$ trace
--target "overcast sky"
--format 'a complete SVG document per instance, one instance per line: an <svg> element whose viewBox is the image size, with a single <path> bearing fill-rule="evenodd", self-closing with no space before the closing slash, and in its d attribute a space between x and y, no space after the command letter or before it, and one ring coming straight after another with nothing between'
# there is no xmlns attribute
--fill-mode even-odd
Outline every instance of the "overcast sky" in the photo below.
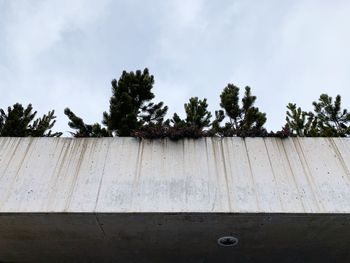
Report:
<svg viewBox="0 0 350 263"><path fill-rule="evenodd" d="M155 78L156 101L164 101L169 107L169 114L176 112L183 114L183 104L192 96L207 98L211 111L219 108L219 94L228 82L240 87L251 86L253 94L257 95L257 105L268 115L267 129L278 129L284 124L285 110L287 102L294 102L308 110L322 92L334 96L341 93L344 106L350 109L350 0L200 0L53 0L0 0L0 107L4 108L17 102L25 104L32 103L40 115L55 108L58 118L55 130L69 131L68 120L63 113L64 107L69 107L87 122L101 122L102 112L108 109L111 87L110 83L113 78L118 78L123 70L134 70L148 67Z"/></svg>

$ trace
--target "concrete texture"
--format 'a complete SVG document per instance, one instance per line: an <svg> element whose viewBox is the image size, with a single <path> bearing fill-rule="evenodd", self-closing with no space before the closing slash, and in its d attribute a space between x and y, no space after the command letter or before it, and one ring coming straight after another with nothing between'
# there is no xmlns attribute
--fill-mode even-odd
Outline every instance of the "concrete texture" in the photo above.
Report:
<svg viewBox="0 0 350 263"><path fill-rule="evenodd" d="M100 213L143 212L182 212L285 213L350 213L350 139L316 138L292 138L283 140L274 138L223 138L207 138L174 142L166 140L142 141L132 138L78 139L65 138L0 138L0 212L44 212L96 212Z"/></svg>
<svg viewBox="0 0 350 263"><path fill-rule="evenodd" d="M257 214L218 214L214 213L194 214L150 214L146 213L138 214L104 214L6 214L0 216L0 262L7 262L155 262L247 262L310 263L349 262L350 256L350 221L348 215L315 215ZM220 247L217 243L217 238L227 235L233 235L239 238L239 244L235 247Z"/></svg>
<svg viewBox="0 0 350 263"><path fill-rule="evenodd" d="M134 138L77 139L67 138L0 138L0 262L350 262L350 138L291 138L287 139L269 138L207 138L174 142L167 140L141 141ZM240 240L237 247L222 248L217 245L217 238L229 235L237 236Z"/></svg>

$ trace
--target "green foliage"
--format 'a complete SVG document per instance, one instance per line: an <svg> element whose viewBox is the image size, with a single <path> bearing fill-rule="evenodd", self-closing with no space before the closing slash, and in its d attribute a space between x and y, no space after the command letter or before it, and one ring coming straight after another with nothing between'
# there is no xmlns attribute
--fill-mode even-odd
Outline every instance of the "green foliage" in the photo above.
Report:
<svg viewBox="0 0 350 263"><path fill-rule="evenodd" d="M162 102L156 103L152 101L155 96L152 91L154 83L154 78L147 69L128 72L124 71L119 79L112 80L112 95L110 99L109 111L103 113L103 127L99 124L86 124L68 108L64 111L69 119L69 126L76 131L71 133L76 137L132 136L146 138L163 138L167 137L175 140L183 138L196 138L206 136L238 136L243 137L252 136L271 136L284 138L290 136L307 136L311 137L326 136L350 136L350 113L345 109L341 110L341 98L339 94L334 100L326 94L322 94L317 102L313 102L314 112L309 112L304 111L294 103L287 104L286 123L280 131L268 133L264 127L267 119L265 114L255 107L256 97L252 95L250 87L245 87L244 97L240 99L240 89L231 83L225 87L220 96L220 105L222 109L215 112L214 120L211 121L212 115L208 110L207 99L200 100L197 96L190 98L188 103L184 104L186 116L183 120L176 112L170 120L164 120L168 109ZM43 130L52 128L54 122L50 123L53 117L53 111L29 125L34 117L23 111L23 123L27 123L32 129L38 131L32 136L39 136ZM15 124L16 128L23 133L23 128ZM0 118L0 129L4 125ZM46 134L51 137L51 131ZM224 120L227 120L223 125Z"/></svg>
<svg viewBox="0 0 350 263"><path fill-rule="evenodd" d="M212 123L212 128L209 132L213 135L218 134L222 136L225 130L229 130L231 126L227 128L224 128L220 126L220 124L225 118L225 112L222 110L217 110L219 111L215 111L215 118L213 122Z"/></svg>
<svg viewBox="0 0 350 263"><path fill-rule="evenodd" d="M308 112L302 111L300 107L296 108L296 104L289 103L287 107L287 113L286 122L293 134L298 136L317 137L344 137L350 135L350 129L349 125L350 119L350 113L348 113L347 109L341 109L341 96L337 95L333 103L333 98L325 94L321 94L319 99L317 102L313 102L314 112Z"/></svg>
<svg viewBox="0 0 350 263"><path fill-rule="evenodd" d="M187 124L185 120L181 119L181 117L176 113L174 113L172 120L171 118L171 122L175 128L176 127L182 128L187 126Z"/></svg>
<svg viewBox="0 0 350 263"><path fill-rule="evenodd" d="M21 104L17 103L12 107L8 107L7 113L2 109L0 109L0 136L5 137L45 137L58 137L62 135L61 131L53 133L51 129L52 129L56 121L55 122L54 110L48 112L48 114L43 115L41 118L35 119L37 112L33 112L33 110L31 103L25 109Z"/></svg>
<svg viewBox="0 0 350 263"><path fill-rule="evenodd" d="M135 73L123 71L122 75L118 81L116 79L112 80L112 96L110 100L110 106L109 113L104 112L103 117L103 123L107 126L109 131L114 133L119 136L130 136L132 131L140 128L145 125L153 126L154 125L160 125L163 123L164 117L168 109L162 102L155 104L150 101L155 97L152 91L154 80L153 75L150 75L147 67L143 72L138 69Z"/></svg>
<svg viewBox="0 0 350 263"><path fill-rule="evenodd" d="M292 133L298 136L312 136L313 134L317 134L317 131L315 125L316 124L314 120L315 120L313 113L304 111L299 107L296 106L296 104L290 103L287 106L287 110L286 125L291 129Z"/></svg>
<svg viewBox="0 0 350 263"><path fill-rule="evenodd" d="M256 97L252 95L250 86L245 87L244 97L240 100L240 89L231 83L225 87L220 96L220 105L222 109L215 112L214 120L211 121L212 115L208 110L207 99L201 100L193 96L184 106L186 116L183 120L176 112L171 119L164 120L169 108L162 102L156 103L152 101L155 96L153 92L154 78L145 67L144 71L139 70L128 72L124 71L118 80L112 79L112 95L110 99L109 112L103 112L103 128L99 123L91 124L85 124L83 119L77 116L68 108L63 111L69 119L68 126L76 131L70 133L75 137L96 137L129 136L154 139L159 138L169 138L175 140L183 138L197 138L205 136L279 137L283 138L291 136L320 137L350 137L350 114L347 109L342 109L341 102L341 96L337 95L334 99L326 94L321 94L318 100L313 102L313 111L308 112L304 111L294 103L287 104L286 123L280 131L268 133L264 127L267 115L255 107ZM30 103L26 108L17 102L12 107L8 107L7 112L0 108L0 136L29 137L60 137L62 132L52 132L56 119L53 109L39 118L35 118L37 113ZM223 124L223 120L228 120Z"/></svg>
<svg viewBox="0 0 350 263"><path fill-rule="evenodd" d="M185 138L197 138L202 137L207 135L204 129L210 126L211 113L207 109L208 105L206 99L200 100L196 97L189 98L189 102L184 104L186 115L186 119L181 119L177 113L174 113L173 117L170 121L168 120L160 125L156 126L144 126L139 129L132 132L132 136L137 137L150 139L163 138L169 138L173 140L177 140Z"/></svg>
<svg viewBox="0 0 350 263"><path fill-rule="evenodd" d="M196 97L191 97L188 104L187 102L184 106L186 114L186 123L191 126L195 126L201 129L205 128L210 126L210 120L212 116L210 112L209 113L207 109L208 105L206 99L200 100Z"/></svg>
<svg viewBox="0 0 350 263"><path fill-rule="evenodd" d="M338 137L344 137L350 134L350 129L349 124L350 118L350 114L347 109L341 109L341 96L337 95L333 104L333 98L325 94L321 94L318 102L313 102L314 110L318 129L319 129L320 136L331 137L329 136Z"/></svg>
<svg viewBox="0 0 350 263"><path fill-rule="evenodd" d="M23 137L30 136L30 132L29 125L35 117L36 112L32 113L32 106L30 103L25 110L21 104L17 103L13 107L8 107L7 113L2 109L0 109L0 132L1 136L6 136Z"/></svg>
<svg viewBox="0 0 350 263"><path fill-rule="evenodd" d="M207 109L208 105L206 99L200 100L196 97L189 98L189 102L184 104L184 107L186 115L186 119L184 120L183 120L175 113L172 120L170 121L177 127L195 127L201 130L210 126L211 121L210 120L212 116L210 112Z"/></svg>
<svg viewBox="0 0 350 263"><path fill-rule="evenodd" d="M212 125L212 133L224 136L263 136L267 133L263 126L266 121L266 114L261 112L254 104L256 100L256 96L252 96L250 87L246 87L244 96L241 101L241 107L239 101L239 88L232 84L228 84L224 89L220 97L221 101L220 105L224 110L215 111L215 119ZM228 116L229 121L222 128L219 124Z"/></svg>
<svg viewBox="0 0 350 263"><path fill-rule="evenodd" d="M64 109L64 113L68 116L69 120L70 120L68 124L70 128L75 129L76 131L70 133L75 137L106 137L111 136L106 129L101 127L100 124L96 123L91 125L87 124L85 124L83 120L75 115L69 108Z"/></svg>
<svg viewBox="0 0 350 263"><path fill-rule="evenodd" d="M167 106L162 106L165 104L162 102L158 102L160 103L155 104L151 102L141 108L141 112L139 115L139 122L141 126L158 127L163 125L168 124L169 120L168 120L164 122L164 118L167 112L168 108Z"/></svg>
<svg viewBox="0 0 350 263"><path fill-rule="evenodd" d="M84 121L68 109L64 110L70 121L69 126L77 131L71 134L77 137L93 137L118 136L130 136L133 131L146 127L157 127L164 125L164 117L167 113L168 107L163 105L163 102L155 103L150 101L155 97L152 91L154 81L154 77L150 75L147 68L142 71L130 72L123 71L119 80L113 79L111 83L112 85L112 95L110 99L110 103L109 112L103 112L103 124L107 127L102 129L100 124L85 124Z"/></svg>

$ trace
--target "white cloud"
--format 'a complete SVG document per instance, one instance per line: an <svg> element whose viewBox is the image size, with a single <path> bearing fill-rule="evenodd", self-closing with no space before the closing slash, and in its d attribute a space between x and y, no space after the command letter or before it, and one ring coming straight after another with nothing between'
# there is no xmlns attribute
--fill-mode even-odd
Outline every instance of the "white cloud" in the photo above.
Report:
<svg viewBox="0 0 350 263"><path fill-rule="evenodd" d="M241 83L252 85L258 95L259 103L268 113L270 127L276 129L283 124L285 113L285 105L289 102L296 102L304 108L312 109L311 102L317 99L321 93L327 93L334 96L339 93L344 96L344 106L350 107L346 102L350 95L348 87L350 83L350 77L348 73L350 68L350 51L347 47L350 43L350 33L347 26L350 21L348 14L350 10L350 3L346 1L297 1L280 16L274 15L275 22L270 24L260 20L255 23L250 32L252 36L256 36L256 41L248 43L248 48L243 45L237 46L246 57L239 59L240 63L233 65L233 77ZM265 10L264 17L268 16L272 10ZM257 13L253 12L245 18L252 16L257 17ZM259 34L262 29L265 35Z"/></svg>
<svg viewBox="0 0 350 263"><path fill-rule="evenodd" d="M106 13L109 0L96 1L90 0L74 0L29 1L11 0L8 4L3 22L2 36L5 41L4 45L6 53L4 60L0 62L0 88L2 92L6 89L7 94L1 102L8 106L18 101L25 104L32 103L35 109L39 109L39 113L44 113L55 107L58 118L56 128L60 130L67 130L67 120L63 113L63 109L69 105L73 107L76 102L85 108L85 114L90 114L104 93L97 95L93 93L94 88L85 76L67 71L56 57L57 46L65 46L67 41L67 35L71 32L78 36L80 32L86 33L92 25ZM87 120L91 121L92 117L84 116ZM70 55L74 57L75 53Z"/></svg>
<svg viewBox="0 0 350 263"><path fill-rule="evenodd" d="M98 19L109 1L107 0L98 1L88 0L56 0L46 1L42 0L28 1L13 0L9 2L8 14L6 15L5 32L5 37L7 44L8 51L11 57L15 60L14 63L22 69L28 67L27 63L35 63L35 58L43 52L47 51L56 43L62 40L62 36L66 31L83 30Z"/></svg>
<svg viewBox="0 0 350 263"><path fill-rule="evenodd" d="M2 108L17 102L33 102L35 108L43 113L52 108L56 109L59 117L57 129L67 131L67 120L62 111L67 105L89 122L101 121L102 111L107 110L110 93L110 80L118 77L122 70L136 70L148 66L156 79L155 92L157 101L162 100L170 106L169 113L183 110L183 105L190 96L207 97L211 110L219 108L219 96L226 83L232 82L242 87L249 84L257 98L258 106L268 114L268 128L277 129L284 124L285 105L289 102L296 102L301 106L311 108L311 103L322 91L334 96L339 93L343 95L345 107L350 97L350 49L350 32L348 28L350 21L350 2L346 0L327 1L323 0L268 0L264 1L242 0L223 0L219 1L199 0L186 1L178 0L165 1L157 0L144 1L134 0L125 1L61 0L37 0L29 1L11 0L0 4L0 15L4 14L0 23L0 91L7 94L2 100Z"/></svg>

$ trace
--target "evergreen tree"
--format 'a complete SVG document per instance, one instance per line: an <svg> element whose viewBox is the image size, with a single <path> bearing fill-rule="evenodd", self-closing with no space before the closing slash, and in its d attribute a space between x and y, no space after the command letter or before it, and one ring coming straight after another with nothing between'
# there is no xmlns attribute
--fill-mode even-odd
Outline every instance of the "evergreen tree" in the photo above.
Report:
<svg viewBox="0 0 350 263"><path fill-rule="evenodd" d="M52 129L56 121L55 122L54 110L49 111L47 115L43 115L41 118L35 119L37 112L33 112L32 104L29 104L25 109L21 104L17 103L12 106L7 108L7 113L2 109L0 109L0 136L7 137L29 137L27 136L36 137L58 137L62 135L61 131L53 133L51 129Z"/></svg>
<svg viewBox="0 0 350 263"><path fill-rule="evenodd" d="M155 96L152 91L154 80L153 75L150 75L147 67L143 72L139 70L135 72L128 72L124 71L118 81L116 79L112 80L112 96L110 100L110 106L109 113L104 112L103 117L103 123L107 126L109 131L113 132L119 136L130 136L131 132L134 130L140 129L143 125L149 125L151 126L156 124L161 125L168 108L161 102L157 104L150 102Z"/></svg>
<svg viewBox="0 0 350 263"><path fill-rule="evenodd" d="M220 124L225 118L225 112L222 110L217 110L219 111L215 111L215 118L213 122L212 123L212 128L210 132L213 136L214 135L218 133L219 135L223 135L222 133L226 130L232 129L230 124L229 127L225 128L221 127Z"/></svg>
<svg viewBox="0 0 350 263"><path fill-rule="evenodd" d="M91 125L87 124L84 123L83 119L80 119L82 118L76 116L68 107L64 111L65 115L67 115L70 120L68 124L70 128L77 130L77 131L70 133L75 137L107 137L112 135L104 128L102 128L100 124L96 123Z"/></svg>
<svg viewBox="0 0 350 263"><path fill-rule="evenodd" d="M209 126L211 122L210 120L212 116L210 112L207 109L208 105L207 103L207 99L199 100L198 97L191 97L188 104L187 102L184 106L186 114L186 123L191 126L195 126L201 129L203 129Z"/></svg>
<svg viewBox="0 0 350 263"><path fill-rule="evenodd" d="M186 112L186 119L181 119L175 112L171 121L173 125L166 130L166 136L173 140L178 140L184 138L197 138L201 137L206 136L207 132L203 130L210 126L211 122L211 113L206 109L208 108L207 99L199 100L198 97L190 97L189 102L184 104L185 114Z"/></svg>
<svg viewBox="0 0 350 263"><path fill-rule="evenodd" d="M221 101L220 105L224 110L217 111L215 114L215 119L213 123L213 133L223 136L262 136L266 135L266 131L263 126L266 121L266 114L261 112L254 104L256 100L256 96L252 96L250 87L246 87L244 96L241 101L243 106L240 106L239 99L239 88L232 84L228 84L224 89L220 97ZM230 120L222 127L220 126L220 122L224 121L225 115Z"/></svg>
<svg viewBox="0 0 350 263"><path fill-rule="evenodd" d="M306 112L301 109L301 108L296 106L296 104L290 103L287 105L286 120L286 124L294 135L301 136L317 136L318 132L317 127L317 122L315 122L316 118L312 112Z"/></svg>
<svg viewBox="0 0 350 263"><path fill-rule="evenodd" d="M67 108L64 113L70 118L69 126L77 131L71 134L75 136L86 137L125 136L130 136L133 132L145 127L155 127L165 125L164 118L169 107L163 105L163 102L155 103L151 101L155 96L152 91L154 80L153 75L150 75L147 68L142 71L130 72L123 71L119 80L113 79L111 83L112 85L112 94L110 101L109 112L103 112L103 123L107 128L102 128L98 123L91 125L85 124L83 120L77 116Z"/></svg>
<svg viewBox="0 0 350 263"><path fill-rule="evenodd" d="M175 114L174 112L173 117L171 120L172 125L173 123L173 127L180 128L188 127L187 126L187 124L185 120L180 117L176 112Z"/></svg>
<svg viewBox="0 0 350 263"><path fill-rule="evenodd" d="M134 131L131 136L150 139L165 138L169 138L173 140L177 140L185 138L197 138L202 137L206 135L204 129L210 126L210 122L211 114L207 109L208 105L206 99L200 100L196 97L189 98L189 102L184 104L186 115L186 119L181 119L177 113L174 113L172 120L167 120L159 125L151 125L143 126L139 129Z"/></svg>
<svg viewBox="0 0 350 263"><path fill-rule="evenodd" d="M49 111L47 115L45 114L40 118L36 119L30 126L29 124L29 128L31 131L31 135L29 136L36 137L60 137L62 134L62 132L58 132L52 133L52 129L56 122L56 120L53 120L57 117L54 114L54 110L50 111Z"/></svg>
<svg viewBox="0 0 350 263"><path fill-rule="evenodd" d="M186 119L184 120L183 120L175 113L173 117L172 122L176 127L195 127L201 130L210 126L211 122L210 120L212 116L210 112L207 109L208 105L207 103L207 99L199 100L198 97L193 97L189 99L189 102L184 104L185 111L186 115Z"/></svg>
<svg viewBox="0 0 350 263"><path fill-rule="evenodd" d="M341 109L341 96L337 95L333 103L333 98L325 94L321 94L318 102L313 102L314 110L316 118L317 125L319 130L320 136L325 137L344 137L350 134L350 128L349 124L350 120L350 114L347 109Z"/></svg>
<svg viewBox="0 0 350 263"><path fill-rule="evenodd" d="M296 108L296 104L289 103L287 106L287 112L286 123L294 134L298 136L317 137L344 137L350 135L350 129L349 125L350 119L350 113L348 113L347 109L341 109L341 95L336 96L334 103L332 98L326 94L321 94L318 102L313 102L314 112L308 112L302 111L300 107Z"/></svg>
<svg viewBox="0 0 350 263"><path fill-rule="evenodd" d="M165 104L162 102L158 102L160 103L155 104L151 102L141 108L141 112L139 116L140 123L142 126L153 127L160 127L160 126L168 124L169 120L164 121L164 118L167 112L168 108L167 106L162 106Z"/></svg>

